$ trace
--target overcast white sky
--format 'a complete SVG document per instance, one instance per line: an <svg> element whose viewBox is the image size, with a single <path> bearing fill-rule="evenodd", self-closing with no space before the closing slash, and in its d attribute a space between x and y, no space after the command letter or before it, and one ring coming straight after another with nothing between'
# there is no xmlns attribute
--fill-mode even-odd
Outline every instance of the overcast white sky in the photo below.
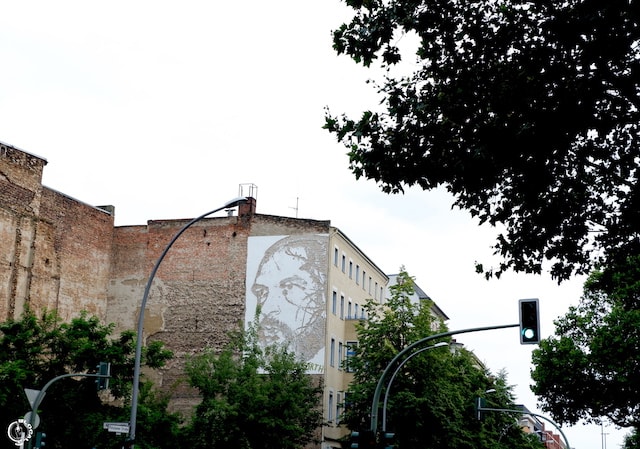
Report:
<svg viewBox="0 0 640 449"><path fill-rule="evenodd" d="M517 299L540 297L543 334L553 333L552 321L580 298L582 278L558 287L549 277L509 275L489 283L474 272L474 261L490 261L494 230L479 228L465 212L452 211L446 193L409 190L405 196L386 196L370 181L356 181L349 171L345 148L322 128L325 105L335 113L355 113L376 105L378 98L366 80L380 74L363 69L344 56L337 57L331 47L331 31L350 18L350 11L337 0L251 0L240 2L185 1L110 1L4 1L0 8L0 140L46 159L44 184L91 205L115 205L117 225L142 224L151 219L195 217L237 196L239 184L252 183L258 186L258 213L289 216L304 218L331 220L387 273L396 273L402 264L450 318L450 330L518 322ZM505 367L520 402L536 411L536 398L529 392L530 346L520 346L516 329L463 335L459 338L495 372ZM564 430L573 448L594 449L603 447L600 426L578 426ZM625 432L605 426L606 446L617 449Z"/></svg>

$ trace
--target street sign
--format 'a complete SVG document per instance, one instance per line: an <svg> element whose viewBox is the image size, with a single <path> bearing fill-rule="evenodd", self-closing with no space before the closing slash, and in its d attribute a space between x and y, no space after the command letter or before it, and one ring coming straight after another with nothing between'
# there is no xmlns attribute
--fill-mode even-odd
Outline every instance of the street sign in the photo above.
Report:
<svg viewBox="0 0 640 449"><path fill-rule="evenodd" d="M40 390L31 389L27 388L24 388L25 395L26 395L30 405L33 410L35 403L35 402L37 398L40 393ZM41 397L44 397L44 393L43 396Z"/></svg>
<svg viewBox="0 0 640 449"><path fill-rule="evenodd" d="M108 430L110 432L114 432L118 434L129 433L129 423L127 422L104 422L103 424L103 428Z"/></svg>
<svg viewBox="0 0 640 449"><path fill-rule="evenodd" d="M39 426L40 422L40 418L38 414L36 412L35 414L31 411L30 411L25 414L24 419L25 422L32 424L33 429L35 429ZM33 423L32 420L32 414L33 416Z"/></svg>

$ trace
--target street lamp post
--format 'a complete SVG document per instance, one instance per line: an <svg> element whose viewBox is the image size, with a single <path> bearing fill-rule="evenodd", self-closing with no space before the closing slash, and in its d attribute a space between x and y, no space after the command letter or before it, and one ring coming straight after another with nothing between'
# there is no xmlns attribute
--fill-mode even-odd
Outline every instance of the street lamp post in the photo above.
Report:
<svg viewBox="0 0 640 449"><path fill-rule="evenodd" d="M427 350L450 345L446 342L439 342L434 345L422 348L412 353L405 359L401 362L393 373L387 385L387 386L383 403L382 431L382 432L386 432L386 416L388 399L390 395L390 389L393 381L400 370L412 357Z"/></svg>
<svg viewBox="0 0 640 449"><path fill-rule="evenodd" d="M222 206L193 219L180 229L168 244L156 262L149 276L144 292L142 300L138 319L136 344L133 379L131 403L131 409L129 439L132 443L130 447L132 448L135 443L137 412L141 363L142 343L142 339L145 309L152 283L161 263L169 250L178 238L191 226L195 223L218 211L229 208L235 207L249 200L245 197L239 197L229 201Z"/></svg>

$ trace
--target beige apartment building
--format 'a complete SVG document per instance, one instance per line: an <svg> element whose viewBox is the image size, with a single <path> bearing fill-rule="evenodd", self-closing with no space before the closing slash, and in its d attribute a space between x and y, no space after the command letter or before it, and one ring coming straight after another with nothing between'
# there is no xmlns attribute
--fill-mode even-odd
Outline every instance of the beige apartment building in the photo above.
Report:
<svg viewBox="0 0 640 449"><path fill-rule="evenodd" d="M323 441L325 447L341 447L338 440L346 435L347 429L340 425L340 417L345 399L345 394L353 375L349 372L348 358L357 344L355 323L359 320L368 319L363 305L370 299L383 303L389 278L350 240L336 228L329 242L330 256L329 281L327 285L327 349L325 359L325 371L324 412L326 425L323 429Z"/></svg>

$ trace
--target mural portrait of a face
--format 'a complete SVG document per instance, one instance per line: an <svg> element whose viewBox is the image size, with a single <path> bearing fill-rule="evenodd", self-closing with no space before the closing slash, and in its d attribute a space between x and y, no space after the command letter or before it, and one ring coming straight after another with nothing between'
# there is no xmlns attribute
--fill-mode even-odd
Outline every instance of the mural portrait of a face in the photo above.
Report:
<svg viewBox="0 0 640 449"><path fill-rule="evenodd" d="M323 365L323 357L326 308L325 285L326 276L327 240L325 235L287 235L266 248L258 265L250 290L255 298L255 306L260 308L258 336L262 345L285 344L302 360L314 364ZM247 310L247 319L251 311Z"/></svg>

